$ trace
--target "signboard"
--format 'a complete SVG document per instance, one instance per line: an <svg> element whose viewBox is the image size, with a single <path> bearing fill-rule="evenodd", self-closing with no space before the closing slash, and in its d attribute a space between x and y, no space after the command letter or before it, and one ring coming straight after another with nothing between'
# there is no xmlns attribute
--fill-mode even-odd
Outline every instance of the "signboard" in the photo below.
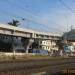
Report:
<svg viewBox="0 0 75 75"><path fill-rule="evenodd" d="M65 52L68 53L66 52L71 52L70 46L66 45L64 45L64 52Z"/></svg>

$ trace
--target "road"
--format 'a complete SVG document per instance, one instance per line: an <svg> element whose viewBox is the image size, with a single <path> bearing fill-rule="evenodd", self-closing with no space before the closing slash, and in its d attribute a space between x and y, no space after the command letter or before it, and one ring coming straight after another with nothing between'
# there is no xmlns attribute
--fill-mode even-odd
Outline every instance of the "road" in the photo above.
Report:
<svg viewBox="0 0 75 75"><path fill-rule="evenodd" d="M74 64L75 66L75 58L66 58L62 59L43 59L29 60L28 60L14 61L16 60L12 61L7 62L9 61L1 62L0 63L0 75L32 75L38 73L42 73L40 72L45 73L47 74L45 75L48 75L49 73L49 75L53 73L60 72L60 71L72 68L75 68Z"/></svg>

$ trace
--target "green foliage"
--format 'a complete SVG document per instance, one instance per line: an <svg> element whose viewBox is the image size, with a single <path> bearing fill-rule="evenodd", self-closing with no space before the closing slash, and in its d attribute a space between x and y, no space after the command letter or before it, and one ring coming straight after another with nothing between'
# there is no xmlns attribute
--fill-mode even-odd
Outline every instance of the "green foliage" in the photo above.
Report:
<svg viewBox="0 0 75 75"><path fill-rule="evenodd" d="M9 25L16 26L16 28L19 24L20 25L18 20L14 20L14 18L12 22L8 22Z"/></svg>

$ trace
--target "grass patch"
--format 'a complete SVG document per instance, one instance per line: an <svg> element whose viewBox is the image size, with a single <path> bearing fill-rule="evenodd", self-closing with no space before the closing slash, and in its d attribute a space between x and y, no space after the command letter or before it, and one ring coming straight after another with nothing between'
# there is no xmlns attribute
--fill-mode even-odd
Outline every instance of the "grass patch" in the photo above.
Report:
<svg viewBox="0 0 75 75"><path fill-rule="evenodd" d="M2 54L0 56L0 61L7 61L16 60L14 61L21 60L31 60L44 59L48 59L55 60L64 59L64 57L57 56L55 57L50 56L46 55L27 55L29 54L25 55L17 55L19 56L13 55L15 56L11 55L9 56Z"/></svg>

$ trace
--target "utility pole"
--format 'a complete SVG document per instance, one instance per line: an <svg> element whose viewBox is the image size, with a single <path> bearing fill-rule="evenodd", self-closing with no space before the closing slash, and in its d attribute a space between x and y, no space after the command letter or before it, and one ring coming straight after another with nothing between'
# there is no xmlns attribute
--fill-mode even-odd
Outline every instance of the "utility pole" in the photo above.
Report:
<svg viewBox="0 0 75 75"><path fill-rule="evenodd" d="M73 26L71 24L71 32L73 30Z"/></svg>

